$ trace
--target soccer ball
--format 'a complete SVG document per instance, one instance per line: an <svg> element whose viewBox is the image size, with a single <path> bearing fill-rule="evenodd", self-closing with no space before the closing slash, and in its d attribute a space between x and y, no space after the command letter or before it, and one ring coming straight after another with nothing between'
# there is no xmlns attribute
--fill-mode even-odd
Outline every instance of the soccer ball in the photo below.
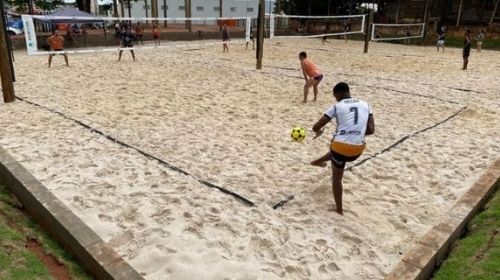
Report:
<svg viewBox="0 0 500 280"><path fill-rule="evenodd" d="M291 136L292 140L298 142L303 142L306 136L306 132L304 128L300 127L295 127L292 129Z"/></svg>

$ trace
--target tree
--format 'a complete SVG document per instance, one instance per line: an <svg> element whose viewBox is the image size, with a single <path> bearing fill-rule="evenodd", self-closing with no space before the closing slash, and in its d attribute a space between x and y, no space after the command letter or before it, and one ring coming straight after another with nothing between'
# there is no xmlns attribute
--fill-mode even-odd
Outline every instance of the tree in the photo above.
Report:
<svg viewBox="0 0 500 280"><path fill-rule="evenodd" d="M33 3L38 7L41 9L46 10L52 10L65 3L61 0L51 0L53 1L47 0L6 0L7 3L11 6L16 7L16 10L21 13L32 13L29 8Z"/></svg>
<svg viewBox="0 0 500 280"><path fill-rule="evenodd" d="M495 4L494 8L492 12L491 18L489 22L489 26L492 26L493 24L493 23L495 16L500 0L497 0Z"/></svg>
<svg viewBox="0 0 500 280"><path fill-rule="evenodd" d="M91 13L90 12L90 6L91 8L90 0L76 0L76 3L79 10L87 12ZM116 0L113 0L113 5L115 4Z"/></svg>

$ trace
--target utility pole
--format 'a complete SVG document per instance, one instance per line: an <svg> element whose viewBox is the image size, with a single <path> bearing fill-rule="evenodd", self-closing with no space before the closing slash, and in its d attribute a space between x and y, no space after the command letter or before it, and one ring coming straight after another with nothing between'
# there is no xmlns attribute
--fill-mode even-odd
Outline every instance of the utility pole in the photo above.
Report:
<svg viewBox="0 0 500 280"><path fill-rule="evenodd" d="M257 31L257 45L256 56L257 60L256 69L260 70L262 67L263 48L264 42L264 36L265 14L265 0L259 0L258 20Z"/></svg>
<svg viewBox="0 0 500 280"><path fill-rule="evenodd" d="M0 76L4 101L6 103L15 101L14 87L13 83L14 79L13 74L13 67L7 40L7 33L5 23L5 17L4 12L3 1L0 1L0 58Z"/></svg>

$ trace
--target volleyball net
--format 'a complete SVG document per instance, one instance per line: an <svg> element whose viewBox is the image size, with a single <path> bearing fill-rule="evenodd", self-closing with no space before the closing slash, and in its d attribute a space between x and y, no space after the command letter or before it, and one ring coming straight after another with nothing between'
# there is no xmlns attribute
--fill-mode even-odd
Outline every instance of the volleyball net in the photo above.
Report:
<svg viewBox="0 0 500 280"><path fill-rule="evenodd" d="M286 15L277 15L271 14L266 17L269 27L270 38L310 38L330 36L339 36L357 34L363 34L365 31L366 15L353 15L331 16L308 16Z"/></svg>
<svg viewBox="0 0 500 280"><path fill-rule="evenodd" d="M200 18L183 18L119 17L79 17L32 15L22 15L28 55L40 55L66 53L84 53L111 52L121 50L133 50L165 48L200 48L221 45L224 31L226 28L230 39L225 43L232 44L244 43L250 40L252 24L252 17ZM47 39L57 30L64 39L64 50L56 51L51 51ZM133 40L124 46L122 40L125 33L131 33Z"/></svg>
<svg viewBox="0 0 500 280"><path fill-rule="evenodd" d="M378 41L395 41L408 40L414 38L423 38L425 30L425 23L407 24L380 24L376 23L372 24L371 37L371 41L377 42Z"/></svg>

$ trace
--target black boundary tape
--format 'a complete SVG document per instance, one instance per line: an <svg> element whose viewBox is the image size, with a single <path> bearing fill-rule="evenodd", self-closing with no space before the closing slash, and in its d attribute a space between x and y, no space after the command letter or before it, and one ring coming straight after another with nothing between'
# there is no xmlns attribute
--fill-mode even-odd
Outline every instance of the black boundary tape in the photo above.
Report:
<svg viewBox="0 0 500 280"><path fill-rule="evenodd" d="M419 134L425 132L438 126L446 122L455 117L467 108L467 105L456 112L439 122L420 130L413 133L407 135L403 137L394 143L378 152L360 161L346 169L348 171L352 171L353 167L359 166L368 161L378 156L387 152L396 147L410 138ZM295 198L296 195L290 195L285 199L275 204L272 208L277 209L283 206L291 200Z"/></svg>
<svg viewBox="0 0 500 280"><path fill-rule="evenodd" d="M161 164L172 170L182 174L190 177L194 179L207 187L216 189L226 194L230 195L239 200L245 204L249 206L255 206L255 203L244 197L238 194L227 189L216 185L207 181L200 179L186 171L155 156L137 148L115 138L78 120L72 118L68 116L63 113L20 97L16 96L16 99L25 102L29 104L46 110L50 112L58 115L68 120L70 120L87 129L94 133L96 133L117 144L127 148L132 149L136 151L142 155L148 158L155 160Z"/></svg>

